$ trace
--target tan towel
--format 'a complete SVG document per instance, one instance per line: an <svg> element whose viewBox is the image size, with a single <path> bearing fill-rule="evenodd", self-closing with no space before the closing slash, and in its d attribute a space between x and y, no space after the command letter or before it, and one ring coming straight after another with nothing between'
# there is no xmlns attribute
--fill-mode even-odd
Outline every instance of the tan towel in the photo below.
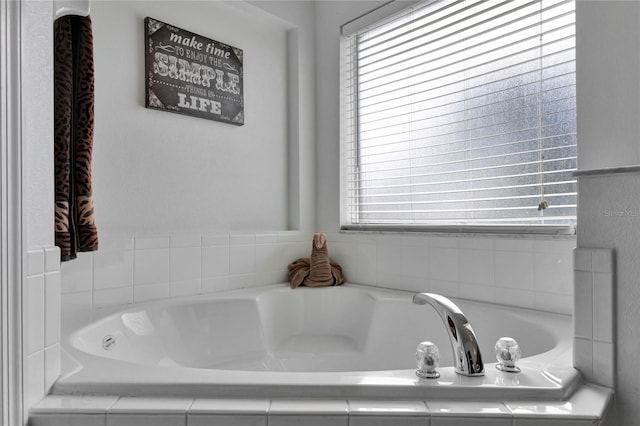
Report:
<svg viewBox="0 0 640 426"><path fill-rule="evenodd" d="M314 234L311 257L306 257L300 258L288 265L288 269L291 288L294 289L301 285L312 287L339 285L345 282L341 266L336 263L330 261L328 254L328 249L325 234Z"/></svg>

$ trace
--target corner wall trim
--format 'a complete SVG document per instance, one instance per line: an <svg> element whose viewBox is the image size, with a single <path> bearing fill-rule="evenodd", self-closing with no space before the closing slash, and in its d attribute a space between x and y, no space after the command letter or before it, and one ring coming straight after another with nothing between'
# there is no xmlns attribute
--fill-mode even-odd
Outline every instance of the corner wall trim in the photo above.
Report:
<svg viewBox="0 0 640 426"><path fill-rule="evenodd" d="M0 0L0 65L0 260L0 376L1 380L0 397L0 422L9 425L25 425L26 419L24 413L23 392L22 309L23 258L22 253L23 240L22 217L22 180L21 53L21 1Z"/></svg>

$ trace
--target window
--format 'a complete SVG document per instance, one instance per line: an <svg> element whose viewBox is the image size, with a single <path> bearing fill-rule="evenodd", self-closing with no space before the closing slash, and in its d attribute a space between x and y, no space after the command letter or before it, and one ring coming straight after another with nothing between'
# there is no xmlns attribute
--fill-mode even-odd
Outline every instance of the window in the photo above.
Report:
<svg viewBox="0 0 640 426"><path fill-rule="evenodd" d="M575 46L575 17L573 0L509 1L441 0L421 3L394 16L342 37L342 130L342 222L344 228L448 225L474 228L517 226L535 229L565 229L576 221L577 184L573 176L576 166Z"/></svg>

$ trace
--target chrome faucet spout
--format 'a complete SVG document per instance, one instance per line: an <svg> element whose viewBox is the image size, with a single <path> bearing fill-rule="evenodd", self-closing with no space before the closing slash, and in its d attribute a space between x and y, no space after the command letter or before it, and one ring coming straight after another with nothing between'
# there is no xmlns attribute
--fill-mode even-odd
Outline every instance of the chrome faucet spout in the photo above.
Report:
<svg viewBox="0 0 640 426"><path fill-rule="evenodd" d="M428 304L432 306L442 319L448 334L451 344L454 361L454 366L456 373L466 376L484 376L484 366L477 338L465 315L456 304L447 298L440 295L428 293L418 293L413 296L413 303L420 305Z"/></svg>

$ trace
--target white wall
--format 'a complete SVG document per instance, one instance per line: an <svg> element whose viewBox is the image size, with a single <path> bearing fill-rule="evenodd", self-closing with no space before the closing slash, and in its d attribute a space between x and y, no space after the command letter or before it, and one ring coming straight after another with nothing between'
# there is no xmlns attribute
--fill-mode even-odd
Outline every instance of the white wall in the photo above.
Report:
<svg viewBox="0 0 640 426"><path fill-rule="evenodd" d="M315 23L315 2L307 0L274 1L268 0L250 0L246 2L282 20L291 26L288 35L289 72L288 77L289 145L288 155L289 229L293 230L314 231L316 224L316 198L315 194L316 172L316 86ZM232 3L238 5L243 2Z"/></svg>
<svg viewBox="0 0 640 426"><path fill-rule="evenodd" d="M93 174L96 221L100 233L107 238L110 233L127 234L210 230L287 229L288 194L287 179L288 121L287 114L287 28L279 21L262 14L248 14L223 2L191 2L141 1L135 2L95 1L90 12L93 20L96 90ZM244 82L245 126L237 126L144 108L144 43L143 20L146 15L244 50Z"/></svg>
<svg viewBox="0 0 640 426"><path fill-rule="evenodd" d="M27 248L54 245L53 220L53 202L54 196L53 173L53 83L53 52L49 47L53 42L52 4L47 2L25 1L22 5L22 91L22 128L24 160L23 167L24 204Z"/></svg>
<svg viewBox="0 0 640 426"><path fill-rule="evenodd" d="M640 39L640 9L637 1L606 1L578 1L576 10L577 22L577 38L578 134L578 169L585 170L607 168L640 164L640 99L640 57L638 53L638 43Z"/></svg>
<svg viewBox="0 0 640 426"><path fill-rule="evenodd" d="M640 165L640 134L639 130L640 98L640 52L637 47L640 36L640 1L578 1L577 6L577 48L579 169L591 170ZM586 176L579 178L578 247L614 248L616 260L615 316L616 322L616 344L614 348L617 367L615 400L618 413L618 425L636 424L640 418L640 388L636 371L640 370L640 344L637 327L640 309L640 265L638 261L640 249L640 179L637 173L629 172ZM576 287L576 300L583 299L582 295ZM598 361L594 349L593 365L595 369Z"/></svg>

